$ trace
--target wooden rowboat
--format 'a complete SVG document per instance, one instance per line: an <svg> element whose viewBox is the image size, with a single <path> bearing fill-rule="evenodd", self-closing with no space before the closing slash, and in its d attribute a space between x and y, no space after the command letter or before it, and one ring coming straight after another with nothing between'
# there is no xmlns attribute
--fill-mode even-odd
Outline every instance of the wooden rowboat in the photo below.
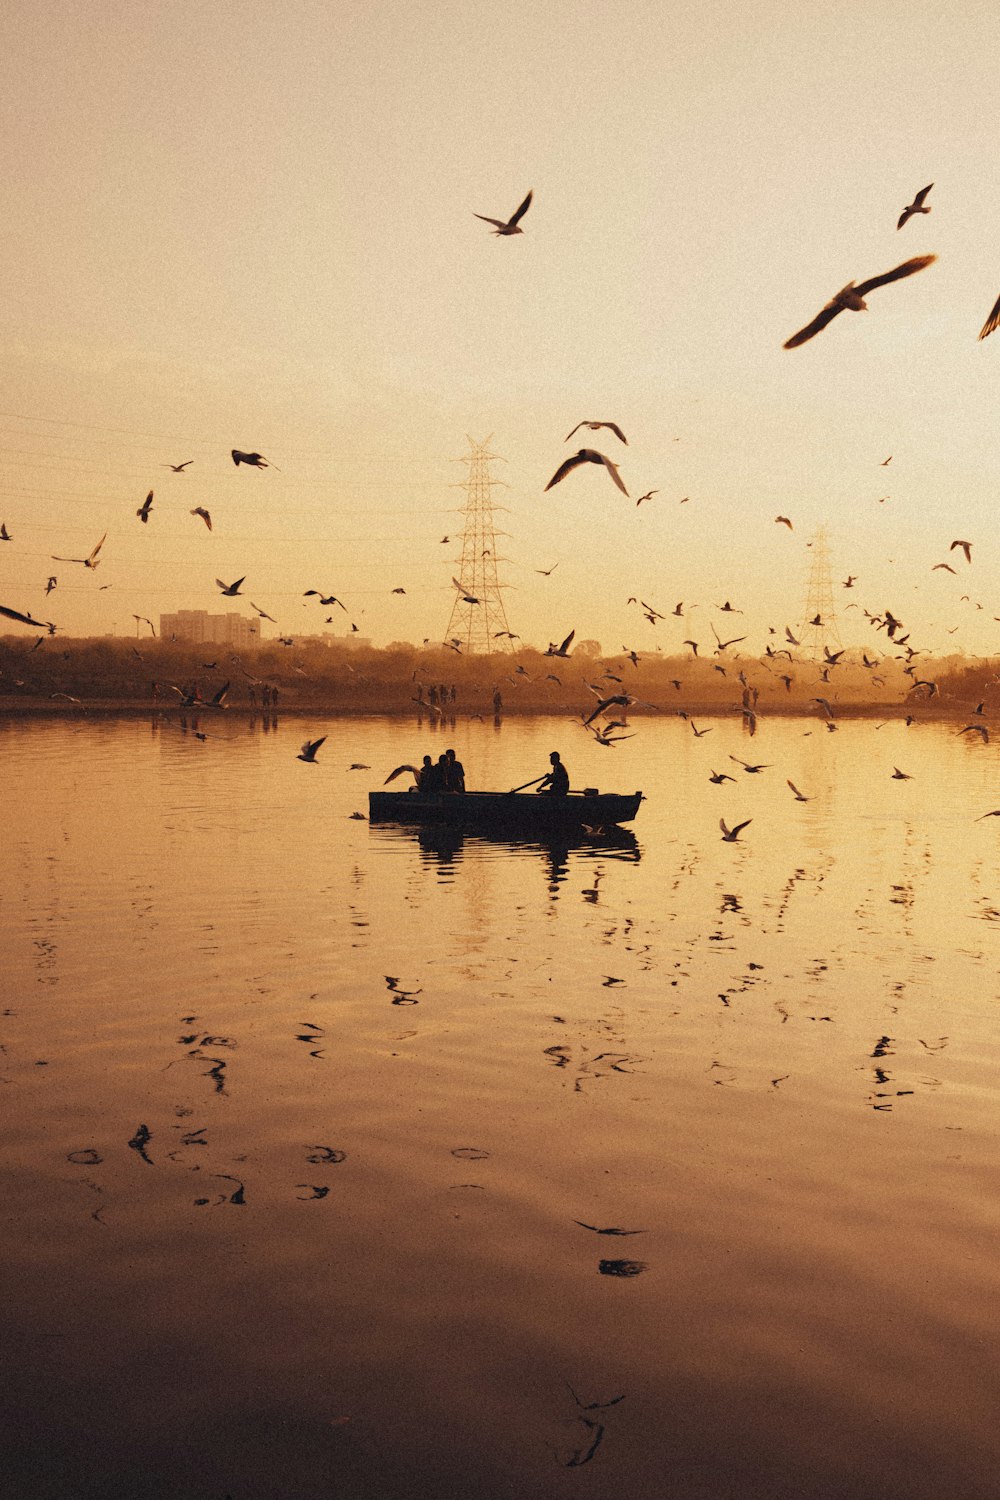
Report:
<svg viewBox="0 0 1000 1500"><path fill-rule="evenodd" d="M460 794L422 794L414 790L398 792L374 791L369 793L369 819L373 823L437 824L458 828L511 829L544 834L566 830L612 826L635 819L642 797L641 790L630 794L602 793L592 788L555 797L531 793L473 791Z"/></svg>

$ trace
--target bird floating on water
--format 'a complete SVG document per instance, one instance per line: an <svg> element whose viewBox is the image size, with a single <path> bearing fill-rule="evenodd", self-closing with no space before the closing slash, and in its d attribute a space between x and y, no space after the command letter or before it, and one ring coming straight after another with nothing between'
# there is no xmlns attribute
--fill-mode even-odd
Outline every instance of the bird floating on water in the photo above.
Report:
<svg viewBox="0 0 1000 1500"><path fill-rule="evenodd" d="M875 288L912 275L933 263L937 257L931 254L913 258L887 272L858 284L849 283L836 294L812 321L786 341L782 347L789 349L799 346L813 337L843 310L866 310L865 295ZM1000 313L1000 301L995 311Z"/></svg>
<svg viewBox="0 0 1000 1500"><path fill-rule="evenodd" d="M531 204L534 190L529 190L528 194L508 221L503 221L479 214L473 215L495 226L495 234L502 236L524 233L519 226L519 222Z"/></svg>

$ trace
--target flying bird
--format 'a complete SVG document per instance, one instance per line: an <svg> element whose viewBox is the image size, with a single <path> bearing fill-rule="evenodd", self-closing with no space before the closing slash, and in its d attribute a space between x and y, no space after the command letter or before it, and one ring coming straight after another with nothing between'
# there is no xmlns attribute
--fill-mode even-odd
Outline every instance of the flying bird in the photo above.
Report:
<svg viewBox="0 0 1000 1500"><path fill-rule="evenodd" d="M233 449L231 455L234 463L237 467L242 463L258 468L275 467L258 452L247 453Z"/></svg>
<svg viewBox="0 0 1000 1500"><path fill-rule="evenodd" d="M0 523L0 541L12 541L13 539L7 530L5 522Z"/></svg>
<svg viewBox="0 0 1000 1500"><path fill-rule="evenodd" d="M52 575L48 577L45 590L46 596L52 592L57 585L58 580L56 576Z"/></svg>
<svg viewBox="0 0 1000 1500"><path fill-rule="evenodd" d="M505 236L523 233L523 231L519 226L519 222L529 207L532 201L533 191L529 191L525 198L508 221L503 221L478 214L473 215L495 226L495 234Z"/></svg>
<svg viewBox="0 0 1000 1500"><path fill-rule="evenodd" d="M617 466L603 454L594 449L582 449L561 464L545 487L545 491L549 490L572 470L583 463L591 463L603 465L607 469L613 480L622 493L628 496L628 492L619 474Z"/></svg>
<svg viewBox="0 0 1000 1500"><path fill-rule="evenodd" d="M749 819L737 824L731 829L728 828L724 820L720 817L719 824L722 834L723 841L732 842L737 842L739 833L753 820Z"/></svg>
<svg viewBox="0 0 1000 1500"><path fill-rule="evenodd" d="M897 231L903 227L909 218L917 214L930 214L930 207L924 206L926 197L933 186L932 182L917 193L912 203L906 206L902 212L897 224Z"/></svg>
<svg viewBox="0 0 1000 1500"><path fill-rule="evenodd" d="M227 585L220 579L216 578L216 583L223 595L231 597L239 595L240 591L240 586L245 579L245 575L232 583Z"/></svg>
<svg viewBox="0 0 1000 1500"><path fill-rule="evenodd" d="M792 791L797 801L802 802L806 802L811 799L802 794L801 792L790 779L786 779L786 783Z"/></svg>
<svg viewBox="0 0 1000 1500"><path fill-rule="evenodd" d="M162 467L168 467L173 473L183 473L190 464L194 461L190 460L177 465L169 463L161 464Z"/></svg>
<svg viewBox="0 0 1000 1500"><path fill-rule="evenodd" d="M47 628L50 634L54 633L56 627L49 622L39 622L29 615L7 607L0 605L0 615L10 619L30 625L36 628Z"/></svg>
<svg viewBox="0 0 1000 1500"><path fill-rule="evenodd" d="M563 441L568 441L582 427L592 431L596 431L602 428L606 428L613 432L623 444L627 445L627 439L619 426L614 421L581 421L571 431Z"/></svg>
<svg viewBox="0 0 1000 1500"><path fill-rule="evenodd" d="M558 647L555 643L550 642L544 654L546 656L551 656L566 657L568 654L568 649L575 636L575 630L574 628Z"/></svg>
<svg viewBox="0 0 1000 1500"><path fill-rule="evenodd" d="M548 577L555 569L559 565L558 562L547 570L537 569L533 570L540 575Z"/></svg>
<svg viewBox="0 0 1000 1500"><path fill-rule="evenodd" d="M770 768L770 764L749 764L730 754L728 758L732 761L742 766L746 772L751 774L760 772L764 769Z"/></svg>
<svg viewBox="0 0 1000 1500"><path fill-rule="evenodd" d="M144 525L148 522L149 516L152 506L154 493L151 489L141 507L137 510L136 514Z"/></svg>
<svg viewBox="0 0 1000 1500"><path fill-rule="evenodd" d="M912 275L933 263L938 258L934 255L924 255L909 260L889 271L859 284L849 283L834 296L811 322L785 342L783 347L787 349L797 347L812 338L843 310L866 310L865 295L875 288ZM1000 302L996 311L1000 312Z"/></svg>
<svg viewBox="0 0 1000 1500"><path fill-rule="evenodd" d="M645 501L656 495L660 491L657 489L652 489L636 499L636 507L640 506Z"/></svg>
<svg viewBox="0 0 1000 1500"><path fill-rule="evenodd" d="M273 623L277 623L274 617L271 616L252 601L248 601L260 618L265 619Z"/></svg>
<svg viewBox="0 0 1000 1500"><path fill-rule="evenodd" d="M793 530L793 524L790 519L781 515L775 516L775 524L783 524L787 526L789 530Z"/></svg>
<svg viewBox="0 0 1000 1500"><path fill-rule="evenodd" d="M420 772L418 768L410 764L402 764L394 769L386 778L383 785L387 785L399 776L407 771L413 774L415 780L419 785ZM358 769L363 768L359 766Z"/></svg>
<svg viewBox="0 0 1000 1500"><path fill-rule="evenodd" d="M316 740L305 742L297 758L307 763L315 763L317 752L324 742L327 736L324 736Z"/></svg>
<svg viewBox="0 0 1000 1500"><path fill-rule="evenodd" d="M975 724L977 725L968 725L958 732L960 735L971 732L978 733L981 737L984 744L989 744L989 732L985 725Z"/></svg>
<svg viewBox="0 0 1000 1500"><path fill-rule="evenodd" d="M191 510L190 514L200 517L205 523L208 530L212 531L212 521L209 511L203 507L199 506Z"/></svg>
<svg viewBox="0 0 1000 1500"><path fill-rule="evenodd" d="M931 571L941 570L945 570L954 575L956 570L946 563L940 563L932 566Z"/></svg>
<svg viewBox="0 0 1000 1500"><path fill-rule="evenodd" d="M406 590L402 587L396 587L391 590L391 593L395 595L406 595Z"/></svg>
<svg viewBox="0 0 1000 1500"><path fill-rule="evenodd" d="M967 562L971 564L971 542L960 540L954 540L950 545L949 551L960 547L964 553Z"/></svg>
<svg viewBox="0 0 1000 1500"><path fill-rule="evenodd" d="M86 567L92 569L98 565L98 555L105 540L107 533L105 533L86 559L67 558L52 555L52 560L82 563L81 564Z"/></svg>
<svg viewBox="0 0 1000 1500"><path fill-rule="evenodd" d="M907 779L912 779L911 775L902 771L897 767L894 767L891 777L891 779L898 779L902 780Z"/></svg>
<svg viewBox="0 0 1000 1500"><path fill-rule="evenodd" d="M713 770L708 779L714 784L721 784L727 781L735 783L735 779L726 773L718 773Z"/></svg>
<svg viewBox="0 0 1000 1500"><path fill-rule="evenodd" d="M1000 323L1000 298L998 298L991 311L978 336L979 341L983 339L996 330Z"/></svg>

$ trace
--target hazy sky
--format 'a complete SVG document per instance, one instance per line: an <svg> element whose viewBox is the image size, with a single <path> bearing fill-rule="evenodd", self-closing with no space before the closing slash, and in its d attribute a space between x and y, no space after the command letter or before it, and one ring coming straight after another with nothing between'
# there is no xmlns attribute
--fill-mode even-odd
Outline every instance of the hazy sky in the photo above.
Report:
<svg viewBox="0 0 1000 1500"><path fill-rule="evenodd" d="M1000 337L976 337L1000 290L1000 221L995 93L1000 27L996 6L917 0L830 4L454 3L382 3L10 0L1 27L0 102L7 188L0 255L4 372L0 395L0 515L14 540L0 544L0 603L54 619L65 633L133 630L132 613L227 607L213 581L247 575L244 591L292 634L322 627L323 613L301 595L310 586L338 593L374 642L443 636L452 604L466 435L492 437L504 502L506 606L512 630L540 644L575 630L609 648L672 649L698 624L704 640L724 598L745 609L751 647L803 617L810 534L828 525L836 579L858 576L837 601L893 611L932 650L995 651L1000 600L995 513L1000 435ZM874 291L867 314L843 313L811 343L790 352L780 346L841 287L929 251L941 258L917 277ZM660 491L638 510L597 466L579 469L546 495L545 482L581 439L614 457L633 496ZM625 600L635 593L667 613L679 599L700 604L693 617L650 627ZM496 238L474 212L506 219L531 187L536 195L518 237ZM844 642L887 644L852 610L839 624ZM895 230L901 208L930 181L932 213ZM629 447L605 432L562 440L585 418L617 420ZM281 472L233 468L231 447L263 452ZM100 569L49 561L52 553L83 557L107 530ZM156 494L148 527L134 515L150 486ZM213 534L188 512L197 504L212 511ZM949 543L972 541L972 566ZM194 459L182 477L161 465Z"/></svg>

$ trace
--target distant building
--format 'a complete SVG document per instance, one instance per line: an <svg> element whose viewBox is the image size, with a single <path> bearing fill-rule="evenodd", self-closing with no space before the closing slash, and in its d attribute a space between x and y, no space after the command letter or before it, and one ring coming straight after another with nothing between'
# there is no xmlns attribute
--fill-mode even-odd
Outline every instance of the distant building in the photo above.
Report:
<svg viewBox="0 0 1000 1500"><path fill-rule="evenodd" d="M163 640L182 640L247 648L260 642L260 622L256 619L249 619L234 611L223 614L211 614L204 610L181 610L174 613L160 614L160 635Z"/></svg>

